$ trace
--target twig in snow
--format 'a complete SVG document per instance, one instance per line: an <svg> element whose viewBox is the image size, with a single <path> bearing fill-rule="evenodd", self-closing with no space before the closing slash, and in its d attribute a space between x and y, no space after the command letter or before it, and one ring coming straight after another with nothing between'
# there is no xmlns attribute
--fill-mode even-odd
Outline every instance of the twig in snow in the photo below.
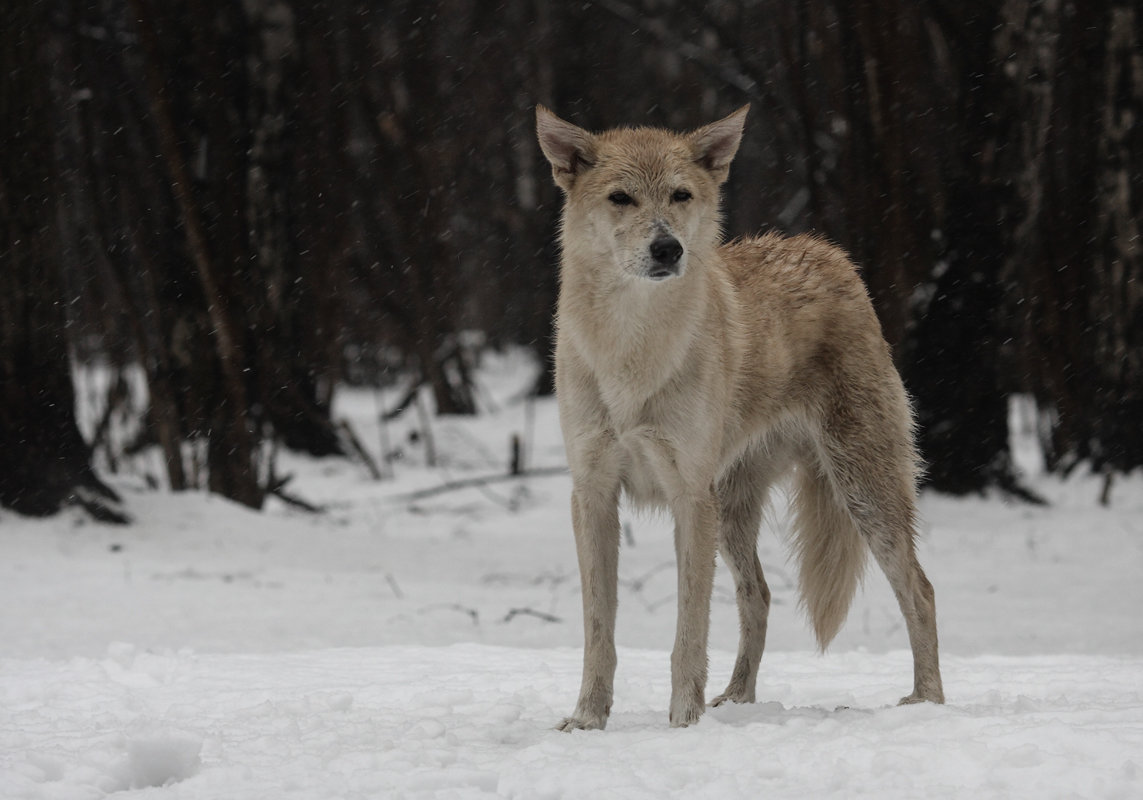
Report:
<svg viewBox="0 0 1143 800"><path fill-rule="evenodd" d="M533 444L535 436L535 395L530 393L525 397L525 420L523 440L522 467L526 469L527 465L531 463Z"/></svg>
<svg viewBox="0 0 1143 800"><path fill-rule="evenodd" d="M418 376L411 384L407 391L390 410L381 412L380 418L382 422L393 420L400 416L416 399L419 395L421 386L424 385L423 377Z"/></svg>
<svg viewBox="0 0 1143 800"><path fill-rule="evenodd" d="M462 489L482 487L489 484L521 479L522 478L550 476L567 474L567 467L546 467L525 470L521 475L501 474L453 480L437 486L419 490L401 495L395 495L391 499L404 502L411 502Z"/></svg>
<svg viewBox="0 0 1143 800"><path fill-rule="evenodd" d="M277 479L272 476L266 492L277 497L290 505L310 513L319 514L325 512L325 508L308 502L298 497L286 492L284 488L293 478L292 473Z"/></svg>
<svg viewBox="0 0 1143 800"><path fill-rule="evenodd" d="M403 599L403 594L393 575L390 573L386 573L385 578L397 599Z"/></svg>
<svg viewBox="0 0 1143 800"><path fill-rule="evenodd" d="M1032 505L1045 506L1050 505L1048 501L1031 489L1024 486L1013 474L1001 474L998 478L997 484L1001 491L1014 498Z"/></svg>
<svg viewBox="0 0 1143 800"><path fill-rule="evenodd" d="M431 426L431 420L423 400L422 394L418 392L414 401L422 429L422 433L425 445L425 451L426 465L431 468L436 467L437 463L434 438Z"/></svg>
<svg viewBox="0 0 1143 800"><path fill-rule="evenodd" d="M1099 504L1103 507L1110 507L1111 494L1114 478L1114 473L1109 469L1104 472L1102 488L1099 499Z"/></svg>
<svg viewBox="0 0 1143 800"><path fill-rule="evenodd" d="M518 616L530 616L535 617L549 623L561 623L562 619L546 612L540 612L530 608L512 608L501 622L506 624Z"/></svg>
<svg viewBox="0 0 1143 800"><path fill-rule="evenodd" d="M417 613L423 614L438 610L450 610L460 612L470 617L475 627L479 624L479 615L477 610L463 606L457 603L451 604L438 604L429 606L419 609Z"/></svg>
<svg viewBox="0 0 1143 800"><path fill-rule="evenodd" d="M509 471L512 476L519 476L523 471L523 467L521 438L519 434L513 433L510 439L510 467Z"/></svg>
<svg viewBox="0 0 1143 800"><path fill-rule="evenodd" d="M300 509L309 513L318 514L324 513L325 509L320 506L312 504L296 496L286 493L282 488L274 488L269 493L277 497L287 504Z"/></svg>
<svg viewBox="0 0 1143 800"><path fill-rule="evenodd" d="M90 446L92 452L98 451L101 446L105 448L105 453L108 463L108 469L115 474L118 470L117 458L112 445L110 432L112 419L115 413L129 401L129 390L123 377L122 371L117 369L107 391L106 404L104 411L96 425Z"/></svg>
<svg viewBox="0 0 1143 800"><path fill-rule="evenodd" d="M84 509L95 519L100 522L112 524L129 524L132 520L121 507L118 495L101 485L96 485L93 478L93 483L89 485L80 485L75 488L70 500Z"/></svg>
<svg viewBox="0 0 1143 800"><path fill-rule="evenodd" d="M343 419L338 422L337 427L348 444L351 450L356 453L371 475L374 480L383 480L383 475L376 462L364 447L360 440L356 435L347 419Z"/></svg>
<svg viewBox="0 0 1143 800"><path fill-rule="evenodd" d="M674 565L674 561L666 561L659 564L646 572L642 575L630 580L625 580L621 579L619 583L626 586L636 592L640 592L645 586L648 580L664 570L670 569Z"/></svg>
<svg viewBox="0 0 1143 800"><path fill-rule="evenodd" d="M519 510L522 500L528 496L527 488L519 484L516 488L511 497L505 498L495 492L485 485L477 485L474 488L487 498L500 505L506 509L514 513Z"/></svg>
<svg viewBox="0 0 1143 800"><path fill-rule="evenodd" d="M546 584L554 589L561 584L566 582L569 578L574 577L574 573L559 573L545 572L539 575L530 575L522 573L488 573L481 577L481 583L487 585L519 585L540 586Z"/></svg>

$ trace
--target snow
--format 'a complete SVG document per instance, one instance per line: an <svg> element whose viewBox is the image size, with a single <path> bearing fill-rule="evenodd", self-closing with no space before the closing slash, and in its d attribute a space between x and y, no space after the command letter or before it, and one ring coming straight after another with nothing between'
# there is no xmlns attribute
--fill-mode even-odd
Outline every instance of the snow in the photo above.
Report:
<svg viewBox="0 0 1143 800"><path fill-rule="evenodd" d="M447 480L504 472L511 433L525 434L532 466L558 466L564 458L553 403L541 400L530 413L521 397L532 368L520 352L489 358L479 375L488 412L474 420L440 418L433 424L439 466L425 467L424 439L409 441L416 414L389 425L386 436L404 452L390 480L374 482L358 463L282 456L279 472L295 474L289 490L328 509L312 516L274 500L261 514L208 495L148 489L142 473L158 473L154 453L141 455L113 480L137 522L126 528L95 524L73 510L46 521L0 516L0 798L427 798L431 797L598 798L1061 797L1139 798L1143 791L1143 477L1119 479L1109 509L1098 506L1100 480L1082 474L1063 481L1033 473L1029 481L1054 504L1042 509L991 497L960 500L925 494L920 556L936 589L947 705L895 706L911 686L911 668L902 621L883 577L872 571L835 646L820 656L797 604L778 512L763 531L759 550L775 599L755 705L713 708L691 729L668 728L669 654L675 619L674 570L669 520L625 513L615 706L607 730L561 734L551 729L574 706L580 674L580 603L565 475L548 475L410 498ZM720 564L712 613L710 697L726 685L738 639L732 584ZM393 394L341 390L337 409L375 454L380 448L375 409ZM1020 439L1020 458L1035 471L1034 453Z"/></svg>
<svg viewBox="0 0 1143 800"><path fill-rule="evenodd" d="M692 729L670 730L663 719L669 693L665 653L621 648L616 709L607 731L561 735L549 729L578 687L578 652L571 648L527 649L458 644L445 647L385 646L252 655L148 652L117 644L104 657L4 663L4 768L0 777L9 797L83 798L132 789L166 788L139 796L256 798L490 796L517 797L741 797L917 796L1138 797L1143 739L1138 661L1084 656L949 658L946 668L953 706L892 707L893 687L910 666L904 652L876 659L858 651L823 660L801 653L771 653L760 687L762 704L713 709Z"/></svg>

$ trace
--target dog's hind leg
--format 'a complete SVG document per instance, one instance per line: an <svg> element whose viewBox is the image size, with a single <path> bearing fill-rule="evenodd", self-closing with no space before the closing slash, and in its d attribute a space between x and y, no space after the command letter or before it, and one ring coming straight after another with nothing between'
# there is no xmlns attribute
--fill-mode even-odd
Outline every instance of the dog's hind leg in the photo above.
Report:
<svg viewBox="0 0 1143 800"><path fill-rule="evenodd" d="M884 528L885 532L879 540L875 532L871 542L875 558L887 576L906 621L914 663L914 688L911 694L901 699L901 704L924 702L944 703L944 696L939 666L938 643L935 616L935 601L933 588L916 558L912 543L902 547L900 535Z"/></svg>
<svg viewBox="0 0 1143 800"><path fill-rule="evenodd" d="M893 430L893 425L864 424L850 417L846 437L826 435L832 479L859 530L889 582L905 619L914 663L914 689L901 703L931 702L944 703L939 663L934 591L916 557L915 548L915 522L914 455L906 434Z"/></svg>
<svg viewBox="0 0 1143 800"><path fill-rule="evenodd" d="M859 524L879 565L887 577L905 619L914 663L914 687L911 694L901 699L902 704L924 702L944 703L944 697L939 662L934 591L916 557L911 520L884 518Z"/></svg>
<svg viewBox="0 0 1143 800"><path fill-rule="evenodd" d="M757 554L757 539L770 481L770 470L766 469L759 455L750 454L732 468L719 484L719 494L721 509L719 545L721 554L734 579L740 627L740 641L732 676L725 691L711 701L711 706L718 706L726 702L751 703L755 701L757 673L765 644L771 595Z"/></svg>
<svg viewBox="0 0 1143 800"><path fill-rule="evenodd" d="M934 590L916 557L914 541L914 513L910 497L908 511L903 514L895 511L907 498L897 501L884 503L893 513L875 515L859 522L859 526L869 544L875 559L887 577L905 619L914 663L914 687L911 694L901 699L902 704L926 701L943 704L944 698L939 662Z"/></svg>

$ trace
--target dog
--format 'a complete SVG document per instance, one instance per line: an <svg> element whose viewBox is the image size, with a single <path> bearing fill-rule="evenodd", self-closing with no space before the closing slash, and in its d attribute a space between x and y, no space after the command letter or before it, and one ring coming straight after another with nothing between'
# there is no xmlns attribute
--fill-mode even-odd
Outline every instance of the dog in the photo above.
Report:
<svg viewBox="0 0 1143 800"><path fill-rule="evenodd" d="M915 555L916 486L919 470L910 404L859 271L843 251L818 237L769 235L722 244L720 193L741 140L748 107L687 134L646 127L589 133L538 105L535 116L539 143L562 193L560 286L556 319L555 379L560 421L573 483L571 511L581 580L585 642L582 684L575 711L556 726L562 731L605 728L613 699L620 495L636 506L666 508L674 516L678 579L678 617L671 662L670 725L695 724L705 710L709 617L716 553L720 552L735 581L741 635L732 678L711 704L754 702L771 598L755 548L769 488L792 471L793 548L798 559L801 600L823 651L844 621L870 551L890 582L907 625L914 666L914 690L900 702L943 702L933 590Z"/></svg>

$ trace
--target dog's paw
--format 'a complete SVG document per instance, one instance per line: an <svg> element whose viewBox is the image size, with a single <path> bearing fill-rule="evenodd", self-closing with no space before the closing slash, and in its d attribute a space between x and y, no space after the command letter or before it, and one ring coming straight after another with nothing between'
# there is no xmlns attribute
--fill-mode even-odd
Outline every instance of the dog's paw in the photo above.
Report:
<svg viewBox="0 0 1143 800"><path fill-rule="evenodd" d="M685 727L698 722L705 710L701 695L696 698L690 697L671 701L670 722L671 727Z"/></svg>
<svg viewBox="0 0 1143 800"><path fill-rule="evenodd" d="M747 692L743 690L737 690L729 687L726 691L713 699L709 705L712 707L718 707L727 703L744 704L750 704L755 702L755 697L753 692Z"/></svg>
<svg viewBox="0 0 1143 800"><path fill-rule="evenodd" d="M576 715L565 718L553 728L562 732L571 732L577 730L602 730L606 727L607 718L594 716L582 715Z"/></svg>
<svg viewBox="0 0 1143 800"><path fill-rule="evenodd" d="M732 693L732 691L726 691L712 700L711 705L712 709L717 709L720 705L724 705L728 703L753 703L755 698L746 696L744 693Z"/></svg>
<svg viewBox="0 0 1143 800"><path fill-rule="evenodd" d="M932 693L934 696L926 696L926 694L915 692L899 700L898 706L916 704L926 702L931 702L937 704L944 704L943 692Z"/></svg>

